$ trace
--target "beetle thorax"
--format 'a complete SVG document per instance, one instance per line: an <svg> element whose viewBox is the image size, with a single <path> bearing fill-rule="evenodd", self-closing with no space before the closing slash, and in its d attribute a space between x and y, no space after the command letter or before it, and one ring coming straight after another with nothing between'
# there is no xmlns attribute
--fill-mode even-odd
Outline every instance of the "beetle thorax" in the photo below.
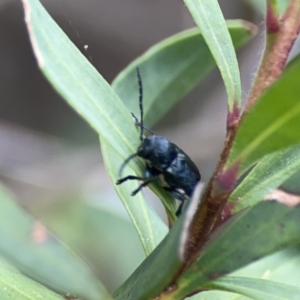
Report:
<svg viewBox="0 0 300 300"><path fill-rule="evenodd" d="M165 137L153 135L145 138L142 142L137 151L137 155L142 158L145 159L148 165L162 171L168 167L177 154L176 150L176 146L172 143Z"/></svg>

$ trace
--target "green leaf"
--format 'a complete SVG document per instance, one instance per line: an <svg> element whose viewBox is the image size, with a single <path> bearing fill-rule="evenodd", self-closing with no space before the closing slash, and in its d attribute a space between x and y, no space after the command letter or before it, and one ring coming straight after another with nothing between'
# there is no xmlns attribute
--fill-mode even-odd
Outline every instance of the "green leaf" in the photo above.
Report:
<svg viewBox="0 0 300 300"><path fill-rule="evenodd" d="M18 267L23 273L55 290L65 294L69 292L76 295L90 299L110 299L105 289L95 276L89 267L65 245L51 235L39 221L33 219L23 211L11 200L12 198L4 189L0 187L0 237L0 254L6 259Z"/></svg>
<svg viewBox="0 0 300 300"><path fill-rule="evenodd" d="M272 281L261 279L257 279L244 277L240 277L226 276L226 277L219 279L215 281L210 284L206 285L206 288L232 292L238 293L258 300L281 300L298 300L300 293L300 288L285 284L279 283Z"/></svg>
<svg viewBox="0 0 300 300"><path fill-rule="evenodd" d="M37 299L46 300L63 300L63 298L47 288L30 279L19 273L16 269L11 266L4 260L0 257L0 296L1 300L7 300L18 299L27 300L39 300Z"/></svg>
<svg viewBox="0 0 300 300"><path fill-rule="evenodd" d="M232 212L237 212L249 206L252 206L262 200L264 196L276 188L283 182L298 170L300 169L300 146L296 144L296 146L268 155L260 160L257 164L237 187L229 197L229 201L236 201Z"/></svg>
<svg viewBox="0 0 300 300"><path fill-rule="evenodd" d="M115 188L128 213L135 225L142 224L137 220L141 218L134 214L143 211L147 216L148 223L143 225L138 228L136 227L147 256L153 249L153 246L164 237L165 227L159 218L147 204L141 192L133 197L131 196L131 192L135 190L139 185L138 181L127 181L125 184L119 185ZM119 171L121 166L124 161L120 157L104 139L100 135L100 141L103 158L105 165L111 180L114 184L119 178ZM175 216L176 206L176 202L174 198L159 185L151 183L148 185L153 191L162 201L167 213L171 225L176 221L177 217ZM137 172L135 168L127 175L132 175L133 170L139 177L145 175L139 170ZM145 244L146 240L150 240L151 238L152 242ZM149 226L150 223L154 226L151 230ZM125 168L123 174L124 177L127 169ZM155 235L155 240L152 239ZM155 229L157 232L153 233Z"/></svg>
<svg viewBox="0 0 300 300"><path fill-rule="evenodd" d="M300 268L300 245L296 245L296 246L289 248L283 250L263 258L233 273L229 276L241 277L241 276L264 279L270 280L294 286L299 288ZM229 292L213 291L204 292L192 298L194 300L194 298L198 300L233 300L237 299L237 294L227 293Z"/></svg>
<svg viewBox="0 0 300 300"><path fill-rule="evenodd" d="M242 300L249 300L249 298L244 298L240 295L235 293L220 291L204 291L202 292L197 294L189 298L191 299L188 300L237 300L235 299Z"/></svg>
<svg viewBox="0 0 300 300"><path fill-rule="evenodd" d="M137 131L134 126L129 113L119 99L106 82L80 53L68 39L43 8L37 0L24 0L25 13L29 32L34 51L41 69L57 91L94 127L105 141L124 159L134 152L139 143ZM164 195L166 205L172 200L170 196L155 188L156 193L161 197ZM137 165L138 160L135 159L134 170L137 173L141 172ZM144 233L142 238L144 241L150 237L149 231ZM157 224L158 222L154 216L151 220L151 224ZM113 151L108 159L114 161ZM137 81L134 79L135 87L137 92ZM127 199L132 202L128 194ZM141 233L142 229L137 230ZM159 231L163 231L162 227ZM150 249L146 251L149 253Z"/></svg>
<svg viewBox="0 0 300 300"><path fill-rule="evenodd" d="M234 113L237 107L238 111L241 105L241 86L239 69L233 45L222 13L217 0L184 0L185 3L190 12L201 31L203 36L213 55L223 78L228 97L229 112Z"/></svg>
<svg viewBox="0 0 300 300"><path fill-rule="evenodd" d="M151 48L140 57L131 63L126 69L121 72L113 82L112 86L128 108L139 117L138 94L138 87L135 68L139 66L142 76L144 91L144 108L146 124L151 126L161 118L174 104L200 81L215 65L214 60L209 50L198 29L194 28L175 35L159 43ZM152 211L146 212L148 208L145 203L140 193L133 198L130 195L133 190L137 188L137 183L133 182L129 182L115 188L134 223L140 236L147 255L153 250L153 246L163 237L158 235L159 232L164 232L157 217ZM235 46L239 47L249 40L256 30L255 26L251 23L239 20L227 21L228 28ZM114 153L113 149L106 144L104 139L101 138L102 152L107 169L111 179L114 183L118 178L117 173L123 161ZM156 186L152 186L158 197L162 199L170 219L174 222L176 218L174 215L175 207L173 199L163 194L163 191ZM147 221L143 224L137 220L144 214ZM145 241L150 242L152 246L146 245ZM148 225L151 223L153 227L152 231ZM158 237L151 241L156 234Z"/></svg>
<svg viewBox="0 0 300 300"><path fill-rule="evenodd" d="M145 123L150 127L160 119L186 94L215 67L215 61L199 29L193 28L174 35L162 41L155 45L134 61L119 74L113 82L112 86L118 95L123 101L130 111L135 113L136 116L140 116L138 104L138 88L135 68L139 66L142 75L144 95ZM231 20L226 22L233 44L236 49L245 44L256 32L256 26L249 22L241 20Z"/></svg>
<svg viewBox="0 0 300 300"><path fill-rule="evenodd" d="M48 80L63 98L109 143L120 156L124 159L134 152L139 145L138 134L131 117L123 103L105 80L80 52L53 20L38 0L23 0L25 14L25 18L33 50L40 68Z"/></svg>
<svg viewBox="0 0 300 300"><path fill-rule="evenodd" d="M280 250L300 243L300 230L298 223L300 211L300 207L294 208L290 208L278 203L268 201L260 203L252 208L246 209L235 215L213 234L209 242L205 247L199 258L183 276L178 282L179 289L172 295L175 299L180 299L204 286L209 282L214 280L265 256Z"/></svg>
<svg viewBox="0 0 300 300"><path fill-rule="evenodd" d="M117 203L118 197L111 192L104 191L86 190L85 192L81 189L72 191L67 198L65 194L58 198L45 210L39 213L49 228L58 233L62 240L75 249L85 257L89 259L89 263L97 273L97 277L106 283L107 289L112 290L119 286L126 280L145 258L145 255L138 236L132 222L124 216L124 212L115 207L115 204L122 205Z"/></svg>
<svg viewBox="0 0 300 300"><path fill-rule="evenodd" d="M47 78L52 84L55 89L63 96L72 107L86 119L89 123L114 150L124 159L134 152L137 148L139 144L138 133L135 127L129 112L109 85L103 78L70 41L67 37L56 24L37 0L23 0L27 24L34 52L37 58L39 66ZM134 171L139 172L138 164L139 160L135 160ZM143 240L149 239L151 236L143 235ZM163 231L162 225L160 231Z"/></svg>
<svg viewBox="0 0 300 300"><path fill-rule="evenodd" d="M234 276L241 276L257 278L266 279L299 287L300 269L300 244L280 251L268 256L261 259L231 274Z"/></svg>
<svg viewBox="0 0 300 300"><path fill-rule="evenodd" d="M196 188L193 197L187 205L183 213L164 239L154 250L125 282L118 290L114 292L114 299L126 299L126 297L132 299L151 299L157 296L165 288L170 284L181 269L186 259L185 246L189 237L188 233L190 229L192 218L199 203L199 198L201 185L199 184Z"/></svg>
<svg viewBox="0 0 300 300"><path fill-rule="evenodd" d="M153 251L124 283L120 288L116 290L113 294L114 299L118 300L125 299L128 294L130 299L151 299L157 296L168 284L179 270L183 263L183 262L177 250L179 241L178 238L182 229L182 222L177 221L172 228L167 236Z"/></svg>
<svg viewBox="0 0 300 300"><path fill-rule="evenodd" d="M235 299L242 300L249 300L249 298L244 299L241 295L235 293L220 291L215 290L217 291L204 291L193 296L187 299L192 300L237 300Z"/></svg>
<svg viewBox="0 0 300 300"><path fill-rule="evenodd" d="M280 186L280 190L281 189L289 193L297 195L300 195L300 168L298 168L297 172L293 175Z"/></svg>
<svg viewBox="0 0 300 300"><path fill-rule="evenodd" d="M140 238L146 255L148 256L162 240L168 231L167 227L151 208L149 208L142 195L142 193L138 193L135 197L130 197L129 201L122 201L128 213L131 218ZM101 148L106 168L112 181L116 182L119 177L117 171L120 167L123 161L112 149L103 139L101 143ZM118 186L116 190L121 199L128 199L132 191L136 189L139 184L135 181L129 181L128 183Z"/></svg>
<svg viewBox="0 0 300 300"><path fill-rule="evenodd" d="M300 100L299 102L300 86L298 80L300 73L300 55L289 64L287 69L281 77L261 98L249 113L245 116L240 125L226 166L228 168L236 163L242 163L240 174L262 157L273 152L298 144L300 141Z"/></svg>

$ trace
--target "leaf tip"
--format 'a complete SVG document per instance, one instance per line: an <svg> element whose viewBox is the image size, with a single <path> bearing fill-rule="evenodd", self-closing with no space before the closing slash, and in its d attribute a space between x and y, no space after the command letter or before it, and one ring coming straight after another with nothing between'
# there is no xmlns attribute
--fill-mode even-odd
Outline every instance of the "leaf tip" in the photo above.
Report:
<svg viewBox="0 0 300 300"><path fill-rule="evenodd" d="M258 30L258 26L253 23L246 20L240 19L239 21L241 26L245 28L247 30L248 30L250 36L255 36L257 34Z"/></svg>
<svg viewBox="0 0 300 300"><path fill-rule="evenodd" d="M38 46L38 43L35 37L33 28L31 18L32 13L31 8L29 1L30 0L22 0L24 12L25 16L24 15L26 25L31 43L39 68L43 68L44 64L44 60L42 55Z"/></svg>
<svg viewBox="0 0 300 300"><path fill-rule="evenodd" d="M267 2L266 22L266 26L267 32L269 34L273 34L278 32L279 30L279 25L278 12L275 6L270 3L272 2L268 1Z"/></svg>
<svg viewBox="0 0 300 300"><path fill-rule="evenodd" d="M276 189L271 192L271 193L266 196L265 196L263 200L266 200L270 201L275 200L275 201L283 204L289 207L295 207L299 205L300 205L300 196L298 195L291 194L284 191L282 190Z"/></svg>

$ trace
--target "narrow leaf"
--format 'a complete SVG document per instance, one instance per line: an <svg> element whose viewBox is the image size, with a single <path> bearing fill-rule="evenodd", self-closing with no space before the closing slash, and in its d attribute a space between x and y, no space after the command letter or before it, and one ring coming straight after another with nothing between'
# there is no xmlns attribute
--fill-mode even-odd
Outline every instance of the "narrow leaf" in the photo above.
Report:
<svg viewBox="0 0 300 300"><path fill-rule="evenodd" d="M1 258L0 261L0 296L1 300L10 300L14 299L31 300L63 300L63 297L56 294L52 291L34 281L19 273L16 269L11 266Z"/></svg>
<svg viewBox="0 0 300 300"><path fill-rule="evenodd" d="M235 201L234 209L231 211L234 213L249 206L252 206L260 201L271 191L276 188L298 170L300 169L300 146L296 144L296 146L271 154L261 159L245 178L237 187L229 197L229 201Z"/></svg>
<svg viewBox="0 0 300 300"><path fill-rule="evenodd" d="M138 193L135 197L130 197L129 201L122 201L135 226L142 243L146 255L149 255L161 241L166 234L168 230L166 226L150 207L149 208L142 195L142 193ZM110 177L113 182L116 182L118 178L118 171L123 161L116 153L112 156L113 150L103 139L101 142L101 148L106 168L109 173ZM129 181L128 183L118 186L116 190L121 199L128 199L132 191L138 187L138 183L135 181Z"/></svg>
<svg viewBox="0 0 300 300"><path fill-rule="evenodd" d="M178 282L178 290L174 292L173 299L180 299L204 286L209 282L214 280L265 256L280 250L300 243L300 230L298 223L300 211L300 207L294 208L290 208L284 205L274 202L263 202L251 208L246 209L235 215L227 222L213 235L200 256L198 260L183 276Z"/></svg>
<svg viewBox="0 0 300 300"><path fill-rule="evenodd" d="M289 64L287 69L282 76L261 98L258 102L242 121L237 133L226 167L228 168L236 163L242 163L240 170L240 174L244 171L259 159L268 154L300 143L300 100L299 102L300 86L298 80L300 73L300 55Z"/></svg>
<svg viewBox="0 0 300 300"><path fill-rule="evenodd" d="M95 191L92 193L81 193L76 190L67 197L62 195L63 199L57 199L58 201L50 206L48 210L42 212L42 218L53 231L58 233L61 238L85 257L89 258L89 262L97 272L97 277L106 282L110 290L115 288L123 283L145 258L141 244L132 222L125 217L121 208L114 207L115 202L118 201L117 196L108 191ZM111 262L117 268L111 267Z"/></svg>
<svg viewBox="0 0 300 300"><path fill-rule="evenodd" d="M240 277L242 276L256 278L266 279L299 287L300 281L300 244L280 251L256 261L245 267L231 274Z"/></svg>
<svg viewBox="0 0 300 300"><path fill-rule="evenodd" d="M243 277L239 277L227 276L213 282L210 284L206 285L206 287L211 289L215 289L237 293L241 294L248 297L259 300L298 300L300 293L300 288L285 284L279 283L272 281L262 279L258 279Z"/></svg>
<svg viewBox="0 0 300 300"><path fill-rule="evenodd" d="M204 38L212 53L219 68L227 91L228 99L229 113L235 113L236 108L239 111L241 104L241 86L239 69L233 45L222 13L217 0L184 0L184 1L188 8L196 23L200 29ZM238 117L238 113L237 115L234 117Z"/></svg>
<svg viewBox="0 0 300 300"><path fill-rule="evenodd" d="M113 149L124 159L134 152L138 145L137 132L135 129L129 113L122 104L119 99L106 82L80 53L68 39L43 8L37 0L24 0L24 5L27 24L34 51L40 67L48 79L62 96L90 123ZM165 205L167 206L171 199L165 195ZM162 197L162 191L155 188L156 192ZM149 237L148 232L143 237L144 242ZM152 218L151 224L156 224L159 222ZM134 168L135 172L140 171L135 163ZM109 159L114 160L113 154Z"/></svg>
<svg viewBox="0 0 300 300"><path fill-rule="evenodd" d="M280 190L281 189L289 193L295 194L296 195L300 195L300 168L298 168L297 172L287 180L280 186Z"/></svg>
<svg viewBox="0 0 300 300"><path fill-rule="evenodd" d="M164 40L151 48L145 53L134 61L125 69L119 74L112 84L112 86L128 108L132 112L139 117L138 94L138 88L136 74L136 67L140 68L143 82L144 92L144 102L145 122L147 126L151 126L159 120L174 104L200 81L215 65L214 59L209 50L198 29L196 28L184 31ZM152 211L146 212L148 208L140 193L133 198L130 196L131 192L137 188L137 183L129 182L116 188L117 193L118 193L135 225L142 241L146 254L150 253L149 245L145 245L146 240L149 244L152 238L150 237L158 236L153 240L160 240L163 236L159 236L159 232L165 232L161 228L160 222L157 217ZM256 31L256 27L251 23L239 20L227 21L227 25L235 47L240 47L254 35ZM118 155L105 143L105 139L101 138L101 147L104 161L111 179L114 183L118 179L117 173L123 161L119 159ZM163 194L161 189L156 186L152 186L156 194L161 198L168 213L170 220L174 222L175 218L174 214L175 208L174 201ZM143 216L149 221L143 224L137 220ZM151 250L157 242L151 242ZM152 230L146 224L152 224Z"/></svg>
<svg viewBox="0 0 300 300"><path fill-rule="evenodd" d="M236 271L230 275L235 277L244 278L240 276L246 277L246 280L249 277L256 279L270 280L285 284L294 286L299 288L300 278L300 249L299 244L293 247L288 248L265 257L243 268ZM227 292L219 291L210 291L208 292L203 292L191 298L194 300L194 298L198 300L234 300L237 298L237 294ZM228 278L227 276L222 278L217 280L217 281ZM216 281L207 284L207 288L210 284L214 284Z"/></svg>
<svg viewBox="0 0 300 300"><path fill-rule="evenodd" d="M65 245L48 232L42 223L32 218L23 211L11 200L13 198L0 186L0 237L0 254L6 259L18 267L23 273L36 280L64 294L70 293L90 299L110 299L105 289L88 266Z"/></svg>
<svg viewBox="0 0 300 300"><path fill-rule="evenodd" d="M103 136L106 140L119 154L124 159L134 152L139 145L138 134L131 117L123 103L105 80L80 52L53 20L38 0L23 0L26 23L34 53L37 59L38 65L46 77L53 86L60 94L99 134Z"/></svg>
<svg viewBox="0 0 300 300"><path fill-rule="evenodd" d="M139 144L138 133L131 118L130 114L122 102L105 80L77 49L52 19L39 2L38 0L23 0L27 26L34 52L38 61L39 66L47 78L53 86L77 112L81 114L87 121L119 155L122 159L126 159L130 155L135 152ZM140 168L138 166L139 160L136 160L130 164L134 164L134 168L135 172L139 172ZM144 235L142 240L146 241L146 235ZM159 232L163 230L162 225ZM147 235L148 240L151 235ZM153 220L152 223L157 222Z"/></svg>
<svg viewBox="0 0 300 300"><path fill-rule="evenodd" d="M249 298L245 299L240 295L235 293L220 291L215 290L213 291L204 291L186 299L193 300L238 300L249 300Z"/></svg>
<svg viewBox="0 0 300 300"><path fill-rule="evenodd" d="M188 233L190 229L192 218L199 204L198 201L200 195L201 185L198 185L195 190L194 194L183 213L164 239L144 261L138 268L125 282L118 290L114 292L114 299L124 299L127 297L131 299L151 299L159 295L174 279L183 266L186 259L185 252L186 239L188 239Z"/></svg>
<svg viewBox="0 0 300 300"><path fill-rule="evenodd" d="M130 111L139 116L137 81L136 76L135 68L140 67L144 89L144 99L145 123L150 127L163 117L168 110L172 107L215 67L215 60L199 29L193 28L174 35L162 41L155 45L134 61L119 74L113 82L112 86L118 95L123 101ZM230 20L226 22L234 47L237 49L243 45L256 33L257 29L255 25L249 22L241 20Z"/></svg>

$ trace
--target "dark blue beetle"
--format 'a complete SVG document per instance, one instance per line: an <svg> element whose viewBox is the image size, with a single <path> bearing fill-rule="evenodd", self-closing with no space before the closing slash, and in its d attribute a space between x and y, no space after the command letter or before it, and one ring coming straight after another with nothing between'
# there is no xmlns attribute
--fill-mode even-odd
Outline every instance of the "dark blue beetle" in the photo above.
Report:
<svg viewBox="0 0 300 300"><path fill-rule="evenodd" d="M146 164L146 168L144 173L144 177L132 176L132 175L119 179L116 184L118 185L128 180L140 180L144 182L135 190L130 194L133 196L150 183L157 180L161 186L173 196L173 197L181 202L177 210L176 214L178 217L181 213L184 201L189 199L192 195L196 185L201 179L200 173L197 167L187 154L176 145L168 140L167 138L161 136L157 136L143 124L143 103L142 105L143 94L142 83L139 68L136 68L139 86L139 103L141 115L140 121L132 114L136 124L141 128L140 136L141 144L138 148L137 152L127 158L120 168L120 177L126 164L133 158L137 156L145 160ZM154 135L147 137L143 137L143 128L149 131Z"/></svg>

